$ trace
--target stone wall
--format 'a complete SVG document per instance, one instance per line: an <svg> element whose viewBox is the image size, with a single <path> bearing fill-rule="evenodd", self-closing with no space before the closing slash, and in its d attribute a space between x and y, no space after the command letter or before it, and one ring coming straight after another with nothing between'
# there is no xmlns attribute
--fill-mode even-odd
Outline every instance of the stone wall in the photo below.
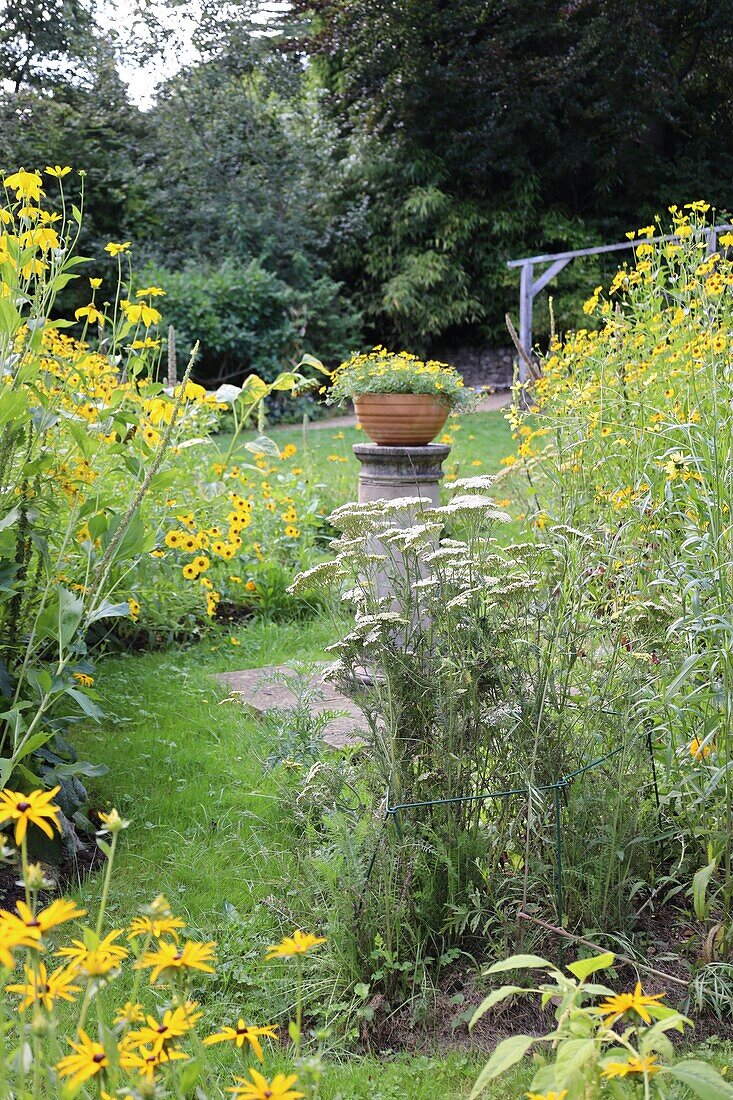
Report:
<svg viewBox="0 0 733 1100"><path fill-rule="evenodd" d="M444 348L435 353L435 357L457 368L463 376L466 385L474 387L487 385L496 390L505 390L510 388L512 384L516 353L513 347L494 349L484 349L469 347Z"/></svg>

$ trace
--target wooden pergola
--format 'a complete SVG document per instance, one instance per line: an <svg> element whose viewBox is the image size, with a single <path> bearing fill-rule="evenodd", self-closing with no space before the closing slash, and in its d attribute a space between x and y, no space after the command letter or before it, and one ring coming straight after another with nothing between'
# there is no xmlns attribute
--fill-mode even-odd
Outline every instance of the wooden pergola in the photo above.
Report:
<svg viewBox="0 0 733 1100"><path fill-rule="evenodd" d="M533 303L535 298L561 270L575 258L619 251L637 247L641 244L656 243L681 239L674 234L670 235L634 239L609 245L599 246L551 254L544 254L507 261L507 267L520 269L519 323L519 342L525 354L519 356L519 375L521 383L527 379L527 365L525 358L532 356ZM706 229L706 251L708 255L716 251L718 235L722 232L733 230L733 225L721 224ZM535 278L534 272L537 265L549 265Z"/></svg>

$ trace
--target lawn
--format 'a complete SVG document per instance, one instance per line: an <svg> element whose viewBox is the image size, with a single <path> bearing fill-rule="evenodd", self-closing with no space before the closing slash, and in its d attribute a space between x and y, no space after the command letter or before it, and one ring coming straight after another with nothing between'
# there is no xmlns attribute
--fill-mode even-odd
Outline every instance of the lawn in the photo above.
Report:
<svg viewBox="0 0 733 1100"><path fill-rule="evenodd" d="M332 629L326 621L312 619L288 623L254 621L214 634L193 647L109 657L97 664L97 681L109 721L84 726L75 737L80 756L108 765L109 773L94 782L93 803L102 810L114 805L133 825L122 836L109 907L110 924L123 923L146 901L163 892L197 937L218 941L219 975L196 991L212 1028L243 1014L249 1019L270 1023L273 1004L286 1013L294 998L291 972L262 962L264 947L282 934L283 920L321 932L319 916L304 909L297 833L280 800L276 774L266 768L267 733L239 703L225 702L227 691L214 675L232 669L325 659ZM334 1002L332 977L319 958L314 961L310 986L322 1007L316 1024L330 1026L328 1069L321 1096L383 1100L401 1097L467 1096L481 1064L481 1056L464 1053L370 1058L345 1057L340 1032L345 1011ZM270 432L281 447L294 442L311 470L326 470L335 504L355 491L358 467L350 446L364 437L356 428L286 428ZM510 446L509 431L501 413L471 415L451 432L456 442L451 472L462 475L496 469ZM77 887L80 900L93 906L101 881L96 873ZM222 1064L231 1069L231 1058L222 1053ZM495 1096L507 1095L503 1085Z"/></svg>

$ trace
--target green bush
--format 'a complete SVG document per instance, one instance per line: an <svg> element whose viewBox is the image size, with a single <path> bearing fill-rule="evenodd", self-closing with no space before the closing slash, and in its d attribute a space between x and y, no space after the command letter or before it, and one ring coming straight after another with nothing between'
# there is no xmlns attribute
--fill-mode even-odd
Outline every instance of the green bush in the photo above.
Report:
<svg viewBox="0 0 733 1100"><path fill-rule="evenodd" d="M195 373L198 380L213 385L223 381L239 381L253 371L269 382L273 380L285 364L298 362L303 351L316 352L326 361L342 359L359 340L359 316L340 295L340 285L324 275L310 282L307 277L307 261L303 261L305 290L296 290L263 266L258 259L244 263L228 260L217 267L194 265L174 272L158 266L148 266L142 277L146 282L166 287L166 297L161 300L164 323L175 327L179 358L184 359L195 340L201 344Z"/></svg>

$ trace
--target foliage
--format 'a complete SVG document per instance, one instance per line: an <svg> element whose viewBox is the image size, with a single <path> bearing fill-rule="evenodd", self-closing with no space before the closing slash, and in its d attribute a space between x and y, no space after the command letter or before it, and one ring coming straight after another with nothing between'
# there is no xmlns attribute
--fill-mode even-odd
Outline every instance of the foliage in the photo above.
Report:
<svg viewBox="0 0 733 1100"><path fill-rule="evenodd" d="M78 763L64 736L72 723L101 717L94 690L93 650L111 628L172 629L194 613L200 621L215 615L221 595L211 579L257 594L257 582L235 572L242 531L250 524L253 499L233 491L246 489L247 475L226 461L204 471L191 458L214 422L221 403L188 380L191 363L173 392L155 381L161 345L154 332L161 315L154 304L165 292L155 285L135 291L127 241L106 247L117 263L116 289L106 303L99 278L91 278L90 302L75 311L81 338L76 340L62 331L76 322L49 319L56 293L75 278L81 259L74 254L83 215L60 191L61 218L42 205L42 177L22 170L4 178L9 204L0 210L4 230L0 242L0 357L4 393L0 418L0 478L2 482L2 517L0 521L2 750L0 778L28 784L39 774L58 776L64 784L64 810L72 818L84 791L75 782L76 774L93 774L90 764ZM297 471L286 480L277 469L283 457L275 446L261 439L249 468L255 473L270 561L283 563L298 548L301 534L291 492L298 487ZM287 392L305 380L297 372L280 372L270 385L253 375L225 398L241 406L245 422L272 390ZM199 529L187 505L205 502L206 530ZM59 182L72 170L59 166L47 169L48 179ZM256 538L248 549L252 562L265 560ZM181 575L196 588L181 592ZM276 474L273 490L264 478Z"/></svg>
<svg viewBox="0 0 733 1100"><path fill-rule="evenodd" d="M530 412L515 408L513 423L520 442L513 468L528 471L533 487L532 506L538 526L552 530L553 520L595 531L612 558L604 580L630 650L639 653L647 671L638 698L638 712L652 742L662 783L660 835L671 875L664 889L685 890L696 921L700 954L706 962L727 957L730 948L733 889L731 866L729 738L733 700L733 636L730 623L732 470L731 433L731 296L733 268L727 254L733 235L722 234L717 252L709 252L705 203L695 201L682 210L672 207L674 241L638 246L635 264L618 270L606 296L599 286L584 306L587 316L601 315L599 331L579 330L553 349L530 395ZM639 232L651 238L660 228L652 223ZM649 638L650 620L657 618L659 629ZM648 884L650 903L657 892Z"/></svg>
<svg viewBox="0 0 733 1100"><path fill-rule="evenodd" d="M432 395L454 408L467 406L471 398L470 392L465 389L462 377L454 368L434 360L422 361L415 355L405 352L394 353L381 346L376 346L369 354L354 354L331 375L332 384L329 395L329 401L338 402L368 394L418 393Z"/></svg>
<svg viewBox="0 0 733 1100"><path fill-rule="evenodd" d="M709 1063L690 1059L676 1060L667 1031L681 1031L692 1022L662 1003L663 994L648 996L638 981L633 992L615 993L611 987L586 979L614 964L615 958L611 952L569 963L570 977L547 961L535 955L518 955L489 967L488 975L515 970L544 971L548 979L532 989L509 984L493 991L474 1014L472 1025L491 1008L516 996L540 995L543 1009L553 1003L557 1027L541 1037L515 1035L500 1042L476 1082L470 1098L481 1096L488 1085L517 1063L534 1045L548 1044L548 1056L538 1055L541 1065L534 1076L527 1096L532 1100L593 1100L602 1096L633 1097L662 1098L677 1096L680 1084L702 1100L725 1100L733 1095L733 1088Z"/></svg>
<svg viewBox="0 0 733 1100"><path fill-rule="evenodd" d="M587 564L599 550L591 537L566 527L551 551L530 544L502 546L491 532L508 518L486 494L493 480L486 475L452 482L450 501L438 508L412 498L341 507L330 518L342 537L331 545L336 558L313 566L293 582L295 593L338 591L355 614L355 626L332 650L339 659L329 675L364 711L371 735L348 782L360 792L353 814L333 814L334 795L323 800L327 829L345 865L339 888L340 934L356 976L365 981L378 938L389 964L379 968L390 996L398 995L423 962L440 960L453 945L468 946L486 935L505 943L522 934L504 915L521 907L545 913L550 897L562 908L557 919L623 927L632 917L623 885L628 874L652 875L651 856L634 843L640 819L619 811L630 790L641 805L652 793L643 735L624 741L628 729L636 729L631 707L646 668L627 649L603 585ZM567 800L567 823L588 819L581 844L566 850L564 903L556 893L556 824L563 828L557 784ZM579 774L596 760L605 766L584 780ZM362 807L372 807L370 827L360 823ZM599 789L608 811L599 821ZM351 883L345 899L342 878Z"/></svg>
<svg viewBox="0 0 733 1100"><path fill-rule="evenodd" d="M240 264L231 259L214 268L205 263L192 264L177 271L148 264L141 275L145 284L152 283L166 287L166 298L161 308L165 324L172 324L176 330L177 346L188 347L197 339L200 343L200 358L197 362L196 377L213 385L241 378L253 371L270 383L279 374L283 363L299 361L304 346L319 348L322 355L334 357L353 342L358 332L353 314L343 307L338 297L339 286L322 276L302 292L295 291L255 258Z"/></svg>
<svg viewBox="0 0 733 1100"><path fill-rule="evenodd" d="M122 927L107 929L105 921L119 833L130 825L114 809L99 816L98 846L108 858L96 922L78 929L76 938L52 951L62 961L52 970L46 953L52 946L52 930L87 914L72 901L60 898L43 907L39 894L50 886L40 864L29 864L26 829L36 827L52 834L61 810L51 800L59 788L47 792L17 793L6 789L0 797L0 820L14 827L19 852L6 851L6 856L21 863L25 899L0 919L1 967L5 992L0 1023L4 1046L16 1055L3 1060L0 1070L2 1090L34 1097L116 1095L119 1089L147 1094L151 1087L171 1087L177 1096L223 1097L226 1093L208 1047L226 1043L241 1053L247 1075L234 1078L234 1094L252 1100L268 1095L290 1100L316 1095L322 1067L317 1053L305 1059L302 1025L304 959L324 939L298 930L268 948L266 959L294 960L297 974L296 1017L287 1027L296 1061L296 1073L276 1073L270 1082L253 1062L264 1062L263 1043L277 1038L277 1027L249 1025L240 1017L204 1038L199 1036L198 985L204 975L215 974L215 944L184 936L185 922L173 914L162 894ZM133 972L132 990L127 1000L123 982L125 971ZM61 1012L65 1002L72 1004L73 1025ZM13 975L23 955L23 975ZM294 1089L298 1073L305 1092ZM21 979L5 985L10 976Z"/></svg>

